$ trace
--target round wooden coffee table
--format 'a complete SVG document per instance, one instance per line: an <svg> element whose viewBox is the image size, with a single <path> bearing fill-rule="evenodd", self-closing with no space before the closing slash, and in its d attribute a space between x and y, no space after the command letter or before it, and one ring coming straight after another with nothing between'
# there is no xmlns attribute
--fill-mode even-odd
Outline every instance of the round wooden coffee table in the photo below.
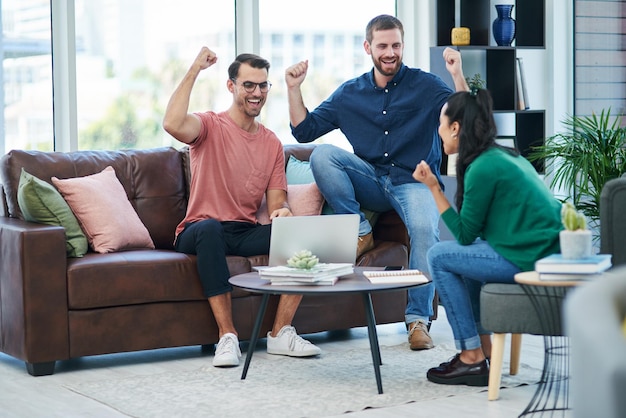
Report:
<svg viewBox="0 0 626 418"><path fill-rule="evenodd" d="M257 271L233 276L228 280L231 284L251 292L262 294L262 300L258 311L248 349L241 379L245 379L252 356L255 350L262 321L264 317L270 295L294 294L309 295L323 295L347 293L358 293L362 295L366 316L370 346L377 386L379 395L383 393L380 367L382 363L376 329L376 324L371 296L373 292L389 291L418 286L426 283L413 284L401 283L371 283L361 272L365 270L382 270L382 268L372 267L357 267L353 274L343 276L333 285L278 285L272 284L266 279L261 278Z"/></svg>

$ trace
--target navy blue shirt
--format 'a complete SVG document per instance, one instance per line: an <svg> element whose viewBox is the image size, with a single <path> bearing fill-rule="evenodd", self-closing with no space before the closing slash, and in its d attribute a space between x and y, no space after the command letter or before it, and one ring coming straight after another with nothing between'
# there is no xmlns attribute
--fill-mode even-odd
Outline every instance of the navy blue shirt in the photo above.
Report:
<svg viewBox="0 0 626 418"><path fill-rule="evenodd" d="M310 142L335 129L340 129L352 146L355 154L375 167L377 175L389 175L393 184L401 184L416 181L411 177L415 167L422 159L426 161L440 181L441 143L437 130L441 108L453 92L438 76L402 64L400 70L384 89L376 86L372 70L339 86L331 96L312 111L307 113L306 118L296 127L292 127L292 135L300 142Z"/></svg>

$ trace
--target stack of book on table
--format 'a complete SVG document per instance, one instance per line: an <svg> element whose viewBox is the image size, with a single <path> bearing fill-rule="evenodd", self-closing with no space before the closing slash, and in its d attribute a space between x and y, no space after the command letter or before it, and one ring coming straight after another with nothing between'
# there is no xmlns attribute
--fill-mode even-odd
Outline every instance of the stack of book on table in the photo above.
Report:
<svg viewBox="0 0 626 418"><path fill-rule="evenodd" d="M559 281L590 280L604 272L612 266L611 258L611 254L597 254L590 257L578 259L564 259L561 254L554 254L536 261L535 266L535 271L539 273L539 279L548 281L552 280Z"/></svg>
<svg viewBox="0 0 626 418"><path fill-rule="evenodd" d="M269 280L271 284L282 285L334 285L340 276L354 273L353 265L349 263L320 263L310 269L300 269L287 266L261 267L255 267L259 272L260 277Z"/></svg>

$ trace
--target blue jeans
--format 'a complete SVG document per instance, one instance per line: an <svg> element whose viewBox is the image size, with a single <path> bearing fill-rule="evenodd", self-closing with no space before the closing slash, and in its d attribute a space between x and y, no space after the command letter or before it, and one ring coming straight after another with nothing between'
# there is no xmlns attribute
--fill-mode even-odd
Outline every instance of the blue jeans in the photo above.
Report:
<svg viewBox="0 0 626 418"><path fill-rule="evenodd" d="M431 193L425 185L418 182L393 185L387 175L377 176L372 165L352 153L332 145L324 144L316 147L310 157L311 168L319 189L334 212L340 214L355 213L360 215L359 235L365 235L373 230L361 210L363 208L378 212L393 210L397 212L406 226L410 240L409 268L428 272L427 250L438 241L439 233L438 226L439 214ZM434 285L428 284L408 290L408 302L405 312L405 322L410 323L419 319L427 322L433 314L432 303L434 296Z"/></svg>
<svg viewBox="0 0 626 418"><path fill-rule="evenodd" d="M480 348L480 335L489 334L480 324L480 308L479 299L481 287L485 283L514 283L514 275L521 270L501 256L485 241L479 239L469 245L461 245L454 241L445 241L437 243L428 252L428 260L433 281L446 312L447 318L453 332L456 348L460 350L468 350Z"/></svg>

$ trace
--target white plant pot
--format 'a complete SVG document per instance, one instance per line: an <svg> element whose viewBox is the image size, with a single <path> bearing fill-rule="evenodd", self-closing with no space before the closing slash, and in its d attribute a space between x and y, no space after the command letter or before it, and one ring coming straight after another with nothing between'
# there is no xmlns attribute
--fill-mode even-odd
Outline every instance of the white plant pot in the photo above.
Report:
<svg viewBox="0 0 626 418"><path fill-rule="evenodd" d="M590 230L578 230L576 231L562 230L559 235L560 241L561 254L564 259L581 259L591 257L592 253L592 234Z"/></svg>

